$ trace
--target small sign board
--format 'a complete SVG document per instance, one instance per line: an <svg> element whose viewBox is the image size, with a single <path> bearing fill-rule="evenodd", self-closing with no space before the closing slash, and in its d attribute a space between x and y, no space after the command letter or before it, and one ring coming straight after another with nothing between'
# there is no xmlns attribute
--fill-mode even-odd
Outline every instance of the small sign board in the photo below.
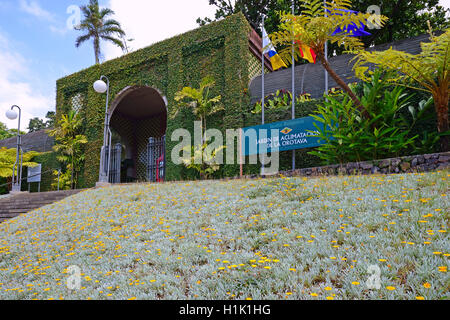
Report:
<svg viewBox="0 0 450 320"><path fill-rule="evenodd" d="M312 117L306 117L293 120L279 122L244 128L242 130L242 154L246 156L277 151L277 152L300 149L318 147L323 143L320 142L319 133L314 125L317 121Z"/></svg>
<svg viewBox="0 0 450 320"><path fill-rule="evenodd" d="M28 183L39 183L41 182L41 178L42 166L43 165L39 164L35 167L28 167L28 171L27 180Z"/></svg>

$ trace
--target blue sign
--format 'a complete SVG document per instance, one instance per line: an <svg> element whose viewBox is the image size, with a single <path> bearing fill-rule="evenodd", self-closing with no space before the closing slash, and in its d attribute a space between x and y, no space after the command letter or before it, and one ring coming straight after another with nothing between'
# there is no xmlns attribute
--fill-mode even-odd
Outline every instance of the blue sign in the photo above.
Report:
<svg viewBox="0 0 450 320"><path fill-rule="evenodd" d="M245 128L242 129L242 154L245 156L275 152L294 150L308 148L318 147L323 144L320 141L318 129L314 125L317 121L312 117L307 117L298 119ZM321 123L317 123L319 127Z"/></svg>

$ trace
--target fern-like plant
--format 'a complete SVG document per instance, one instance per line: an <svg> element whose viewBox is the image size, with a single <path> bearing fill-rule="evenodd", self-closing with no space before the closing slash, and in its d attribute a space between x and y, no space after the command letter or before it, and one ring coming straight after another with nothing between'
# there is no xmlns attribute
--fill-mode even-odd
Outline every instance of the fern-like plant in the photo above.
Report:
<svg viewBox="0 0 450 320"><path fill-rule="evenodd" d="M438 119L438 131L440 135L441 152L449 151L450 147L450 142L448 134L449 129L448 108L449 101L450 69L450 28L446 32L439 36L434 36L430 29L430 42L421 44L422 52L415 55L391 49L377 52L361 51L355 59L357 63L354 65L356 76L363 80L367 80L374 74L369 68L369 64L374 64L385 69L395 71L397 76L390 79L394 84L412 88L429 93L433 96L435 108Z"/></svg>
<svg viewBox="0 0 450 320"><path fill-rule="evenodd" d="M325 9L323 0L304 0L302 4L302 15L298 16L290 14L282 14L281 19L282 23L279 31L271 34L271 38L274 44L286 47L278 52L286 64L292 63L292 52L291 45L293 41L301 45L305 45L311 48L316 54L322 65L339 86L350 96L352 100L359 110L364 112L364 108L360 100L346 83L333 69L328 62L325 56L325 45L327 42L344 46L347 51L361 49L364 47L363 43L359 38L347 35L347 31L351 29L354 25L360 26L366 24L371 14L358 13L350 12L352 0L341 0L327 1ZM296 46L295 54L296 60L302 59L298 46ZM380 16L378 20L381 26L387 21L386 17ZM339 29L343 31L339 33L334 32Z"/></svg>

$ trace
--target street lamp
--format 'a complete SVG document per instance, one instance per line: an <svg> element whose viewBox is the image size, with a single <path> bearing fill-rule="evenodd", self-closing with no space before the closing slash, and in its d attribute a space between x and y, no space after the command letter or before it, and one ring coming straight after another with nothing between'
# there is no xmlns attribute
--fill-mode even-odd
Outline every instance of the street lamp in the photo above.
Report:
<svg viewBox="0 0 450 320"><path fill-rule="evenodd" d="M20 123L21 119L21 108L14 104L9 111L8 109L5 116L10 120L16 120L18 117L18 123L17 144L17 148L16 161L13 168L12 184L12 193L21 192L22 170L23 158L23 151L21 147ZM14 108L17 108L19 111L18 115ZM17 174L15 173L17 168Z"/></svg>
<svg viewBox="0 0 450 320"><path fill-rule="evenodd" d="M109 114L108 110L109 100L109 79L105 76L102 75L93 85L94 90L98 93L103 94L106 92L107 96L106 97L105 124L104 125L104 135L103 146L101 151L100 160L100 166L99 183L97 184L103 185L109 183L110 163L111 155L111 137L112 135L109 126ZM109 154L107 160L108 164L105 166L106 151L108 147Z"/></svg>

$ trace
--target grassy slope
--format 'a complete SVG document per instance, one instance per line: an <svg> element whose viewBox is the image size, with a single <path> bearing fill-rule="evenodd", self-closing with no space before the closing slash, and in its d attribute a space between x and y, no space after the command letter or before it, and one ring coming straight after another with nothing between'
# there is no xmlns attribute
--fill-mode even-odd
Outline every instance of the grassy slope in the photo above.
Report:
<svg viewBox="0 0 450 320"><path fill-rule="evenodd" d="M343 177L312 179L299 178L250 181L208 182L121 186L85 192L0 225L0 299L196 299L381 299L414 299L418 296L431 299L447 297L450 285L447 273L449 246L448 230L449 218L448 181L449 171L434 173L389 176ZM381 289L367 290L366 282L370 275L367 270L369 265L377 265L381 270ZM70 291L65 284L73 271L69 266L78 266L82 272L81 289ZM423 283L429 283L431 288L425 288Z"/></svg>

